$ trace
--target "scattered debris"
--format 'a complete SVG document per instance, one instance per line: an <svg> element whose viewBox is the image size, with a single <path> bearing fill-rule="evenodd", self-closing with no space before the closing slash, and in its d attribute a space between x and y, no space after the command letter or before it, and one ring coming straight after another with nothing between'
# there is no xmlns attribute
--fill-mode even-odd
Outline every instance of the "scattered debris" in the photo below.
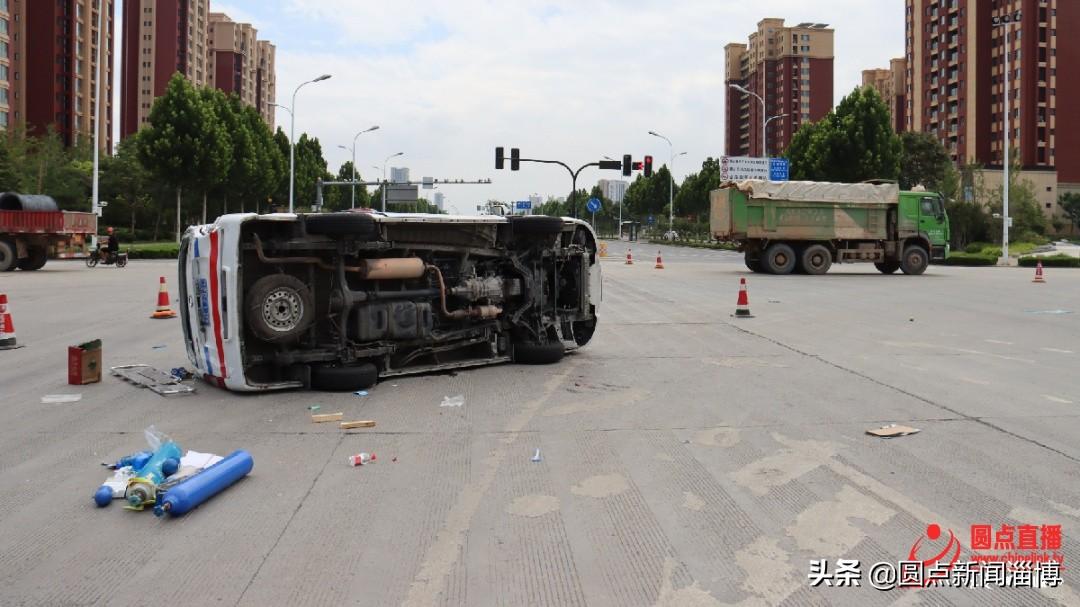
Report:
<svg viewBox="0 0 1080 607"><path fill-rule="evenodd" d="M195 388L181 383L176 377L145 364L137 364L111 367L112 374L139 386L148 388L158 394L164 396L193 393Z"/></svg>
<svg viewBox="0 0 1080 607"><path fill-rule="evenodd" d="M74 346L68 347L68 383L72 385L82 385L100 382L101 378L102 355L101 340L97 339Z"/></svg>
<svg viewBox="0 0 1080 607"><path fill-rule="evenodd" d="M313 423L320 423L337 421L341 421L343 418L343 412L336 412L338 413L318 414L313 414L311 417Z"/></svg>
<svg viewBox="0 0 1080 607"><path fill-rule="evenodd" d="M355 455L349 456L348 461L354 467L361 466L373 462L377 459L375 453L367 453L363 452Z"/></svg>
<svg viewBox="0 0 1080 607"><path fill-rule="evenodd" d="M532 462L540 462L542 461L541 454L541 449L537 448L534 455L531 459Z"/></svg>
<svg viewBox="0 0 1080 607"><path fill-rule="evenodd" d="M56 404L77 402L82 399L82 393L77 394L57 394L45 395L41 397L41 404Z"/></svg>
<svg viewBox="0 0 1080 607"><path fill-rule="evenodd" d="M308 410L313 411L317 411L321 409L321 406L319 405L313 405L308 407Z"/></svg>
<svg viewBox="0 0 1080 607"><path fill-rule="evenodd" d="M913 318L909 318L909 322L915 322L915 319Z"/></svg>
<svg viewBox="0 0 1080 607"><path fill-rule="evenodd" d="M191 379L195 376L192 372L183 367L178 367L170 370L170 375L182 381Z"/></svg>
<svg viewBox="0 0 1080 607"><path fill-rule="evenodd" d="M377 422L370 420L360 420L362 421L341 422L339 426L342 429L367 428L375 427Z"/></svg>
<svg viewBox="0 0 1080 607"><path fill-rule="evenodd" d="M391 461L393 462L397 462L398 460L397 456L393 457Z"/></svg>
<svg viewBox="0 0 1080 607"><path fill-rule="evenodd" d="M361 390L354 392L354 395L360 397L364 397L369 395L368 391L364 390Z"/></svg>
<svg viewBox="0 0 1080 607"><path fill-rule="evenodd" d="M461 407L465 403L465 399L463 395L458 395L453 397L445 396L443 400L440 405L440 407Z"/></svg>
<svg viewBox="0 0 1080 607"><path fill-rule="evenodd" d="M168 513L175 517L183 515L247 475L253 469L253 457L245 450L237 450L204 470L170 488L162 500L155 505L154 514L159 517Z"/></svg>
<svg viewBox="0 0 1080 607"><path fill-rule="evenodd" d="M920 429L894 424L890 424L876 429L867 430L866 433L875 436L883 438L892 438L906 436L920 432Z"/></svg>
<svg viewBox="0 0 1080 607"><path fill-rule="evenodd" d="M782 300L777 299L767 299L768 303L778 304L783 302L780 301Z"/></svg>
<svg viewBox="0 0 1080 607"><path fill-rule="evenodd" d="M162 345L158 345L152 346L153 351L154 350L162 350L167 348L167 345L163 344Z"/></svg>

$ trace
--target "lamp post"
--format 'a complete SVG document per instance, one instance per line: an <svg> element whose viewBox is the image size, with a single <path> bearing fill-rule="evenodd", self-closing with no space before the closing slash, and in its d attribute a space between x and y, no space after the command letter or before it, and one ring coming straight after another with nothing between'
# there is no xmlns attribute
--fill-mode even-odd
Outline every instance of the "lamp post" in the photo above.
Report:
<svg viewBox="0 0 1080 607"><path fill-rule="evenodd" d="M767 124L766 115L766 104L764 98L756 93L740 85L732 83L728 86L744 94L750 95L758 99L762 106L762 157L767 158L766 128Z"/></svg>
<svg viewBox="0 0 1080 607"><path fill-rule="evenodd" d="M386 187L387 183L386 178L386 165L391 158L402 156L405 152L399 152L390 155L385 159L382 168L382 180L383 182L381 187L382 191L382 212L386 212ZM378 166L373 168L379 168Z"/></svg>
<svg viewBox="0 0 1080 607"><path fill-rule="evenodd" d="M769 117L765 122L766 127L765 131L767 131L767 125L774 120L786 118L790 114L785 113ZM764 149L765 153L765 157L768 158L767 145Z"/></svg>
<svg viewBox="0 0 1080 607"><path fill-rule="evenodd" d="M1010 111L1011 81L1009 32L1012 24L1021 22L1021 11L1017 10L1011 15L996 16L992 17L992 25L996 27L1002 27L1004 32L1004 53L1003 57L1004 85L1004 109L1003 150L1002 237L1002 257L999 261L1000 265L1008 266L1009 262L1009 249L1008 251L1010 220L1009 212L1010 170L1010 159L1011 119Z"/></svg>
<svg viewBox="0 0 1080 607"><path fill-rule="evenodd" d="M292 96L292 106L290 112L291 119L290 132L290 164L289 213L294 213L295 169L295 118L296 96L300 89L305 85L329 79L331 74L324 74L314 79L304 82L297 86Z"/></svg>
<svg viewBox="0 0 1080 607"><path fill-rule="evenodd" d="M673 172L673 162L676 157L687 154L687 152L674 153L672 142L666 137L654 131L649 131L648 134L662 139L668 143L670 156L668 165L669 171L669 232L674 233L673 226L673 183L674 179Z"/></svg>
<svg viewBox="0 0 1080 607"><path fill-rule="evenodd" d="M355 154L357 138L362 134L380 129L379 125L376 125L359 132L354 136L351 148L342 145L338 145L339 148L351 151L351 160L352 174L351 179L353 183L351 186L351 208L355 209L356 169L356 158Z"/></svg>
<svg viewBox="0 0 1080 607"><path fill-rule="evenodd" d="M621 198L618 202L619 209L617 231L618 237L621 241L622 219L622 212L623 202ZM602 156L606 160L613 161L616 160L608 156Z"/></svg>

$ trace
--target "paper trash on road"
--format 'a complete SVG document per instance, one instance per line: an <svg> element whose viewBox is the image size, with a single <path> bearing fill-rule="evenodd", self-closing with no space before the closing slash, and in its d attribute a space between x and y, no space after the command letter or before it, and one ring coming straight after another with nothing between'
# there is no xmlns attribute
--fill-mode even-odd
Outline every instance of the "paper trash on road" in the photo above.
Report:
<svg viewBox="0 0 1080 607"><path fill-rule="evenodd" d="M867 430L866 433L875 436L883 438L892 438L906 436L920 432L920 429L894 424L890 424L876 429Z"/></svg>
<svg viewBox="0 0 1080 607"><path fill-rule="evenodd" d="M440 405L440 407L460 407L464 405L465 399L463 395L458 395L453 397L445 396L443 400Z"/></svg>
<svg viewBox="0 0 1080 607"><path fill-rule="evenodd" d="M41 404L54 404L78 402L82 397L82 393L78 394L60 394L44 395L41 399Z"/></svg>
<svg viewBox="0 0 1080 607"><path fill-rule="evenodd" d="M181 467L188 466L201 470L215 464L223 459L223 457L209 453L202 453L189 450L180 460Z"/></svg>

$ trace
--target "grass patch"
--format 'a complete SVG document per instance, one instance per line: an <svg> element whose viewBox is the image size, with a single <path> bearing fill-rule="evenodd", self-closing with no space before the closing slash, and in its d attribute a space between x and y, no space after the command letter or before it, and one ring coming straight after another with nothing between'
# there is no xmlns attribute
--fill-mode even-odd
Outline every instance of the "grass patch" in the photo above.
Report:
<svg viewBox="0 0 1080 607"><path fill-rule="evenodd" d="M954 252L947 257L944 263L950 266L992 266L996 264L1000 256L1000 251L997 256L980 253Z"/></svg>
<svg viewBox="0 0 1080 607"><path fill-rule="evenodd" d="M719 242L696 242L682 241L678 240L674 241L658 239L649 239L647 243L652 244L693 248L719 250L736 250L738 246L733 243Z"/></svg>
<svg viewBox="0 0 1080 607"><path fill-rule="evenodd" d="M121 250L128 252L129 259L176 259L179 255L179 244L172 242L142 242L129 245L121 245Z"/></svg>

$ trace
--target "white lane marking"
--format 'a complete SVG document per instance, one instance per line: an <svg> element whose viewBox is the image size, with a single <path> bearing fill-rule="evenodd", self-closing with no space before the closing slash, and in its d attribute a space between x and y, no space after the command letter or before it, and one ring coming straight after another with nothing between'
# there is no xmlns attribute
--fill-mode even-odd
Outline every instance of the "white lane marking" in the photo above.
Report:
<svg viewBox="0 0 1080 607"><path fill-rule="evenodd" d="M1073 404L1073 401L1061 398L1053 395L1043 394L1042 397L1052 402L1063 404Z"/></svg>
<svg viewBox="0 0 1080 607"><path fill-rule="evenodd" d="M959 380L978 385L989 385L991 382L965 377L958 377Z"/></svg>
<svg viewBox="0 0 1080 607"><path fill-rule="evenodd" d="M985 342L994 344L1005 345L1013 345L1013 342L1005 341L990 339L986 339Z"/></svg>
<svg viewBox="0 0 1080 607"><path fill-rule="evenodd" d="M1040 349L1047 352L1065 354L1074 354L1074 351L1062 349L1044 347Z"/></svg>

